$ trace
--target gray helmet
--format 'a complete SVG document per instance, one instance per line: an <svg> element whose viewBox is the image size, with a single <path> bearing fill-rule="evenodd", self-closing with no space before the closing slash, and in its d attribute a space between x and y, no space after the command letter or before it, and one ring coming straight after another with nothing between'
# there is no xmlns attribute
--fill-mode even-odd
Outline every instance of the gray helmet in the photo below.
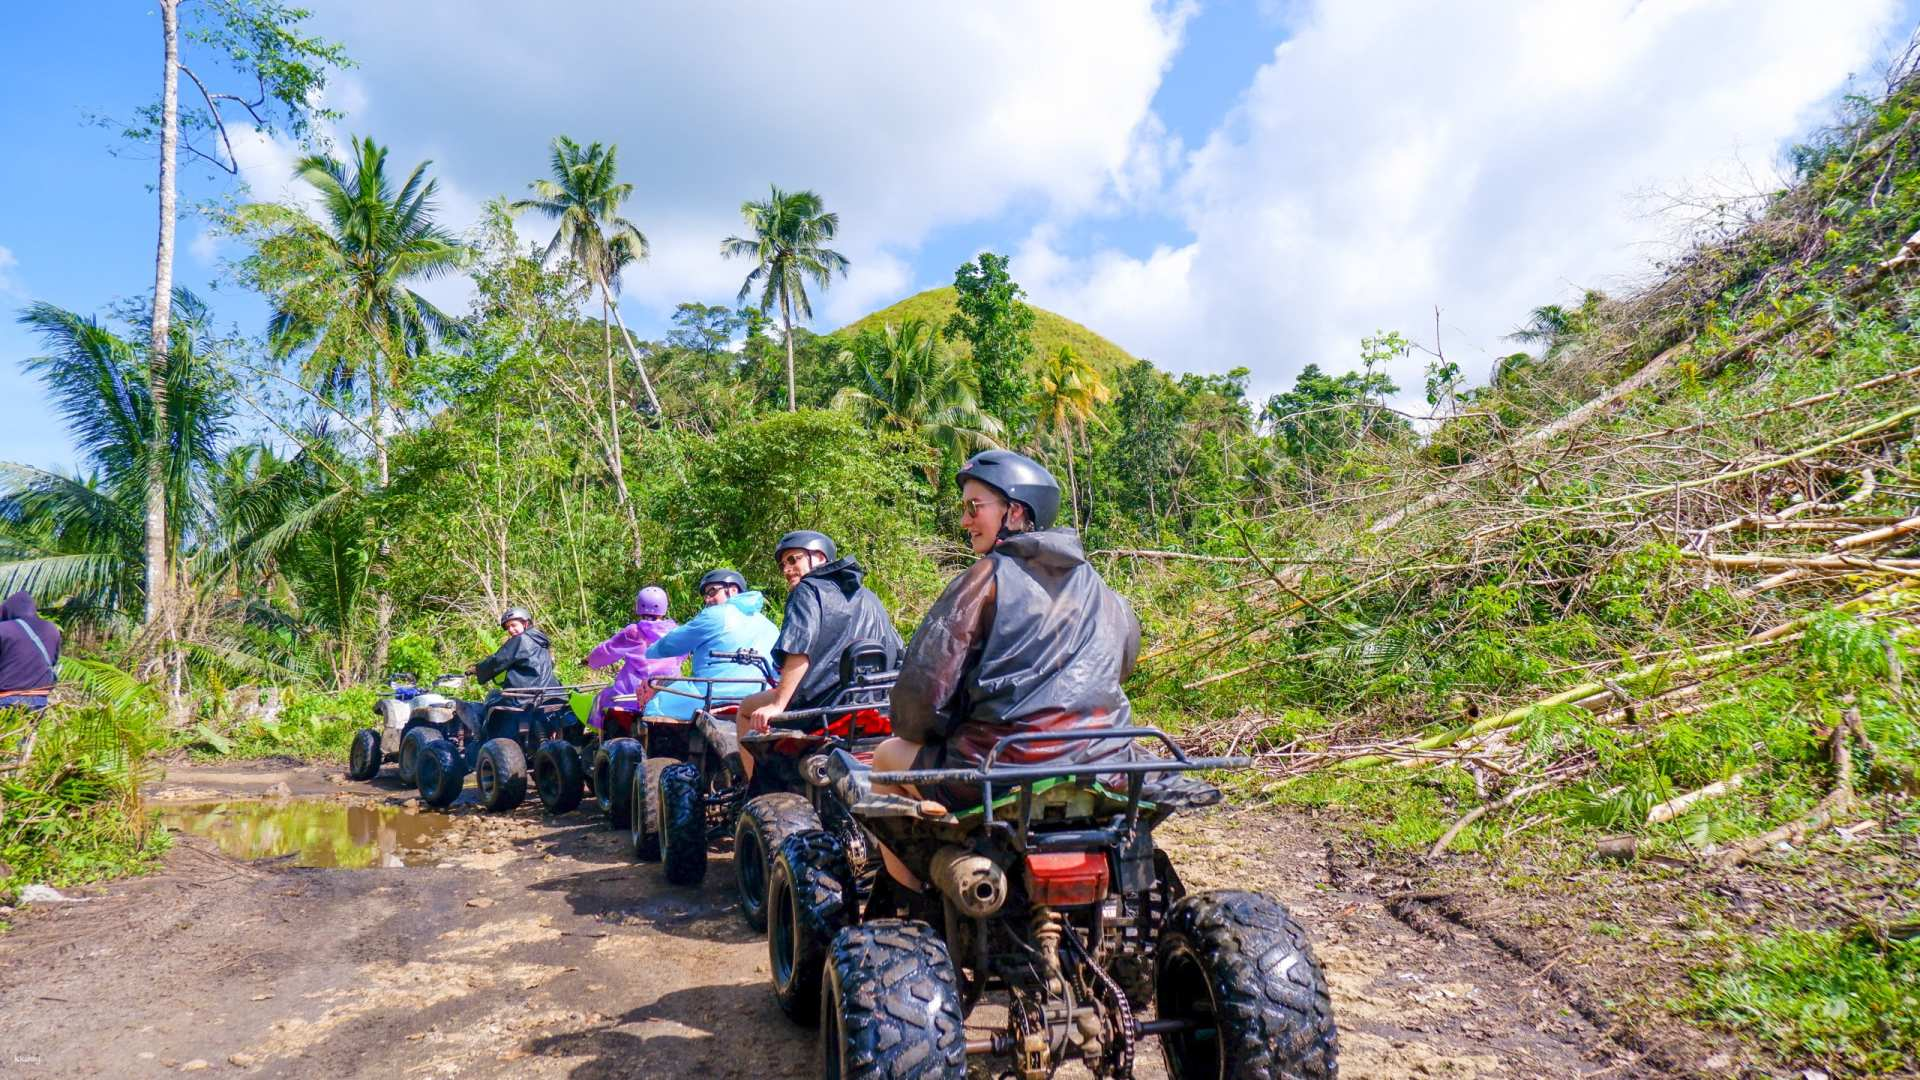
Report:
<svg viewBox="0 0 1920 1080"><path fill-rule="evenodd" d="M709 586L717 584L726 585L731 585L743 591L747 591L747 584L742 575L730 569L721 568L709 571L699 580L699 589L703 594Z"/></svg>
<svg viewBox="0 0 1920 1080"><path fill-rule="evenodd" d="M1036 528L1050 528L1056 519L1061 499L1060 487L1050 471L1026 456L1005 449L993 449L978 453L971 457L957 474L957 481L976 480L999 491L1010 500L1024 504Z"/></svg>
<svg viewBox="0 0 1920 1080"><path fill-rule="evenodd" d="M510 621L518 619L531 626L533 622L532 616L526 608L516 606L506 610L500 617L499 624L503 627Z"/></svg>
<svg viewBox="0 0 1920 1080"><path fill-rule="evenodd" d="M787 550L796 549L821 552L829 562L836 558L837 550L833 541L821 533L809 530L796 530L783 535L775 545L774 556L777 562L781 553Z"/></svg>

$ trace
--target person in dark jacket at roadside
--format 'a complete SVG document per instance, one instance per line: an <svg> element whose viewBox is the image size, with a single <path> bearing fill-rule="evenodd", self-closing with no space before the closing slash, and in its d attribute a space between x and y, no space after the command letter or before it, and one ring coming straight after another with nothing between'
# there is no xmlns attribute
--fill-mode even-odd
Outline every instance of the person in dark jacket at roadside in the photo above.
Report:
<svg viewBox="0 0 1920 1080"><path fill-rule="evenodd" d="M495 652L469 670L483 684L502 677L505 690L517 690L555 686L557 682L549 637L534 627L530 613L525 608L515 607L504 612L499 623L509 637ZM511 734L515 724L512 712L504 709L495 714L494 706L503 703L518 705L531 704L535 697L526 695L507 696L495 690L479 707L478 724L488 726L486 738Z"/></svg>
<svg viewBox="0 0 1920 1080"><path fill-rule="evenodd" d="M819 532L803 530L787 533L776 543L775 560L790 586L783 623L771 656L780 673L777 685L743 699L740 709L742 734L767 732L772 718L785 711L824 706L839 682L840 655L863 640L882 646L889 670L897 664L903 645L879 597L863 585L864 571L853 558L838 558L834 542ZM751 754L743 753L743 765L750 778L753 766Z"/></svg>
<svg viewBox="0 0 1920 1080"><path fill-rule="evenodd" d="M1060 733L1062 740L1014 745L995 761L1015 765L1063 760L1090 763L1132 759L1129 742L1073 740L1073 730L1129 726L1132 709L1120 684L1133 671L1140 643L1140 623L1128 603L1088 564L1076 530L1052 527L1060 505L1060 488L1049 470L1011 450L991 450L974 455L958 473L963 499L961 521L979 561L951 582L927 613L909 643L890 699L894 736L876 749L873 765L877 771L966 768L978 766L999 739L1020 732ZM891 876L911 889L921 887L913 875L883 848ZM978 794L929 791L913 794L951 803Z"/></svg>
<svg viewBox="0 0 1920 1080"><path fill-rule="evenodd" d="M56 681L62 634L54 624L38 616L35 601L29 593L19 590L0 603L0 708L44 709L49 694Z"/></svg>

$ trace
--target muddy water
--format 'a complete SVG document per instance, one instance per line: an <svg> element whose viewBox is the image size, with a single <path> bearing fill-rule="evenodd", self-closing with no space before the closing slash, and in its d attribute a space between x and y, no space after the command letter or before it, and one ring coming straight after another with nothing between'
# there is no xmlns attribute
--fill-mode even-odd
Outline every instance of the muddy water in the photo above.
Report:
<svg viewBox="0 0 1920 1080"><path fill-rule="evenodd" d="M352 805L328 801L242 799L157 806L155 819L169 827L213 840L229 855L245 859L292 855L297 866L354 868L395 867L427 861L425 850L448 823L446 816L418 814L392 807Z"/></svg>

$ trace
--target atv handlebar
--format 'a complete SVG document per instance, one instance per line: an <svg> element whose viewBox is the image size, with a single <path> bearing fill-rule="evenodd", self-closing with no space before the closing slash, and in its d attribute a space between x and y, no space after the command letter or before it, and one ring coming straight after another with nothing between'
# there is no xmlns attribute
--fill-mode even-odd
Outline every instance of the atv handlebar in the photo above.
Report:
<svg viewBox="0 0 1920 1080"><path fill-rule="evenodd" d="M770 659L752 648L727 651L713 651L709 653L710 658L718 661L756 668L763 674L768 685L777 684L779 672L772 664Z"/></svg>

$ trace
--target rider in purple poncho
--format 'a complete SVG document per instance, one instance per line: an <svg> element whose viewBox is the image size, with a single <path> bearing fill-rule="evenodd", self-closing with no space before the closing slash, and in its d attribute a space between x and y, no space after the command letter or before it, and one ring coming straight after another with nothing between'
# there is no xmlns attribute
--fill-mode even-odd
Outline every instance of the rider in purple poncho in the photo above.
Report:
<svg viewBox="0 0 1920 1080"><path fill-rule="evenodd" d="M610 685L598 693L587 722L596 729L601 729L603 713L619 696L638 695L638 701L631 707L639 709L653 693L645 681L651 677L670 677L679 675L685 655L647 659L647 650L679 625L666 616L669 601L665 589L649 585L637 594L634 611L637 620L594 648L587 661L587 667L598 670L617 663L622 665Z"/></svg>

